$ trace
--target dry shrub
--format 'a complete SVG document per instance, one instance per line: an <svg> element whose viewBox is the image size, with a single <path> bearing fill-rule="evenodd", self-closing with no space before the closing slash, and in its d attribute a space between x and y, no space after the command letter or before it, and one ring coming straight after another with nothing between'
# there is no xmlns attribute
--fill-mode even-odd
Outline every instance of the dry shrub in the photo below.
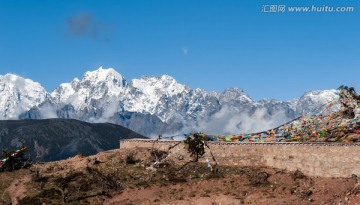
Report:
<svg viewBox="0 0 360 205"><path fill-rule="evenodd" d="M122 186L120 180L120 179L117 173L113 173L105 174L101 172L97 169L89 167L86 168L87 172L91 175L90 179L91 178L95 180L94 182L97 184L102 186L103 190L108 191L113 190L117 190L121 188L122 188Z"/></svg>
<svg viewBox="0 0 360 205"><path fill-rule="evenodd" d="M256 186L268 185L269 184L268 179L270 176L271 175L265 172L259 172L261 173L256 173L252 175L249 176L249 180L251 185Z"/></svg>
<svg viewBox="0 0 360 205"><path fill-rule="evenodd" d="M136 159L136 153L132 151L132 152L127 153L126 158L125 156L124 163L127 164L135 164L139 162L141 160Z"/></svg>
<svg viewBox="0 0 360 205"><path fill-rule="evenodd" d="M150 160L153 162L158 161L160 161L164 159L168 156L168 152L156 149L154 149L153 148L152 153Z"/></svg>
<svg viewBox="0 0 360 205"><path fill-rule="evenodd" d="M294 181L297 179L302 179L307 177L301 172L302 171L297 170L295 171L290 174L291 176Z"/></svg>

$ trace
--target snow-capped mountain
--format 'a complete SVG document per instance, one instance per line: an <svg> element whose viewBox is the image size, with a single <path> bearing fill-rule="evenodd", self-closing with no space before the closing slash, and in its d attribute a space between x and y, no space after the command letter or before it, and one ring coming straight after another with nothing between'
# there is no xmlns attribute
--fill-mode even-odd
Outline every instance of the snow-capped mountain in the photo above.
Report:
<svg viewBox="0 0 360 205"><path fill-rule="evenodd" d="M123 76L111 68L104 70L101 66L98 70L86 72L81 79L75 78L72 82L61 84L48 95L41 85L14 75L0 76L0 96L7 96L0 103L0 115L4 119L18 118L22 119L31 118L71 118L91 122L110 122L123 125L145 135L152 135L199 130L209 132L223 133L256 131L276 126L304 113L320 111L326 103L338 98L337 90L314 91L305 93L300 99L287 102L275 100L269 100L253 101L243 90L236 88L230 88L222 92L208 92L201 89L193 89L179 83L172 77L165 75L157 77L143 77L126 82ZM25 82L29 85L16 83L17 79L22 79L21 82Z"/></svg>
<svg viewBox="0 0 360 205"><path fill-rule="evenodd" d="M82 78L82 79L75 78L71 83L63 83L51 92L51 103L56 106L59 117L79 119L86 121L96 121L96 119L101 119L105 117L104 121L111 116L121 108L118 105L121 97L124 93L126 86L126 81L121 75L112 68L106 69L100 67L98 70L86 72Z"/></svg>
<svg viewBox="0 0 360 205"><path fill-rule="evenodd" d="M161 120L167 122L173 118L174 118L174 113L169 112L163 113L164 110L166 110L167 104L172 97L178 98L182 96L182 94L188 93L191 89L181 84L177 83L175 79L167 75L163 75L159 77L142 77L139 79L135 79L131 81L128 85L124 95L121 99L124 104L124 110L132 112L148 113L154 115L158 116Z"/></svg>
<svg viewBox="0 0 360 205"><path fill-rule="evenodd" d="M326 104L330 103L331 101L339 99L339 93L337 90L331 89L333 90L327 90L319 91L321 90L307 92L297 101L295 105L296 113L302 115L309 113L312 114L312 113L316 113L322 110Z"/></svg>
<svg viewBox="0 0 360 205"><path fill-rule="evenodd" d="M105 69L104 70L101 66L98 70L86 72L80 81L77 77L70 83L64 83L59 86L53 91L51 93L52 100L56 103L62 103L71 104L77 109L82 109L88 105L91 100L100 100L108 98L118 98L123 92L126 85L125 79L117 72L113 68Z"/></svg>
<svg viewBox="0 0 360 205"><path fill-rule="evenodd" d="M45 90L40 84L29 79L26 79L13 74L7 74L0 77L0 119L17 119L20 114L27 111L32 107L37 106L41 103L47 98L48 94Z"/></svg>

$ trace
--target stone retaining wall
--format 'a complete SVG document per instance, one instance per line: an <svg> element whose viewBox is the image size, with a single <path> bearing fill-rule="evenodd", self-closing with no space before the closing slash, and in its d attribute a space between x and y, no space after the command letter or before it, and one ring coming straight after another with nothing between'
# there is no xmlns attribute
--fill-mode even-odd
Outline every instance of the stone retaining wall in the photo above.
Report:
<svg viewBox="0 0 360 205"><path fill-rule="evenodd" d="M217 160L219 164L228 165L251 166L267 166L294 171L298 169L307 175L311 176L334 177L349 177L353 174L360 176L360 144L356 143L306 143L254 143L208 142L209 147ZM179 141L165 141L143 140L124 140L120 143L122 148L146 147L150 148L154 145L155 148L166 151L170 146L175 145ZM180 145L171 150L171 154L181 155L185 155L185 148L182 142ZM210 160L210 156L207 156Z"/></svg>

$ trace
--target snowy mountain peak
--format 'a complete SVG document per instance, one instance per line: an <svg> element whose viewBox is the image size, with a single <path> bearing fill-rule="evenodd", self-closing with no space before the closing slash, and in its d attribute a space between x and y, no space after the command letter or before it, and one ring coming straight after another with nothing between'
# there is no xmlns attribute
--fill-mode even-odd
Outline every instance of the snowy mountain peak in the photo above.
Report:
<svg viewBox="0 0 360 205"><path fill-rule="evenodd" d="M158 78L164 81L170 81L168 82L172 81L170 82L175 81L176 83L176 80L172 77L168 75L164 74L165 75L162 75Z"/></svg>
<svg viewBox="0 0 360 205"><path fill-rule="evenodd" d="M1 97L0 106L0 119L17 119L18 115L30 109L31 107L36 106L43 102L47 97L47 93L40 83L12 74L7 74L3 76L0 75L0 93Z"/></svg>
<svg viewBox="0 0 360 205"><path fill-rule="evenodd" d="M168 101L167 99L180 94L184 92L191 90L183 85L179 83L173 78L167 75L163 75L156 77L143 76L139 79L133 79L127 87L126 92L124 96L124 109L133 112L156 114L164 111L164 107ZM160 119L164 120L168 118L163 116L158 115Z"/></svg>
<svg viewBox="0 0 360 205"><path fill-rule="evenodd" d="M242 89L234 87L230 88L228 88L224 90L225 94L227 92L235 93L244 94L244 91Z"/></svg>
<svg viewBox="0 0 360 205"><path fill-rule="evenodd" d="M176 80L172 77L168 75L164 74L165 75L155 76L141 76L140 79L135 79L133 80L149 81L161 81L161 83L169 83L176 82Z"/></svg>
<svg viewBox="0 0 360 205"><path fill-rule="evenodd" d="M111 68L100 67L96 70L86 72L81 79L75 78L70 82L59 85L51 94L51 98L47 99L47 94L40 84L24 78L11 74L0 76L0 119L8 119L29 118L33 119L44 118L70 118L93 122L111 122L120 124L146 135L173 132L191 131L195 130L234 133L269 128L285 122L299 115L310 113L319 113L329 101L340 98L337 90L314 91L305 93L300 99L286 102L270 99L257 102L251 99L241 88L229 88L221 92L207 92L201 88L193 89L177 82L173 77L166 75L151 77L144 76L139 79L133 79L128 85L120 73Z"/></svg>
<svg viewBox="0 0 360 205"><path fill-rule="evenodd" d="M332 89L330 90L321 90L309 91L305 93L302 97L312 97L317 96L317 98L325 99L329 99L334 97L335 96L339 94L338 90Z"/></svg>
<svg viewBox="0 0 360 205"><path fill-rule="evenodd" d="M109 81L115 84L116 85L124 87L126 83L125 80L121 74L116 71L112 68L105 69L102 67L100 67L100 68L94 71L87 71L84 75L82 81L89 81L92 83L98 83L109 82Z"/></svg>
<svg viewBox="0 0 360 205"><path fill-rule="evenodd" d="M239 88L226 88L220 95L220 100L222 103L226 103L230 102L239 101L247 103L254 103L254 102L249 96L245 94L243 90Z"/></svg>
<svg viewBox="0 0 360 205"><path fill-rule="evenodd" d="M76 83L80 81L79 78L75 77L72 82Z"/></svg>
<svg viewBox="0 0 360 205"><path fill-rule="evenodd" d="M333 89L331 90L318 90L306 92L298 101L296 104L296 112L300 114L304 114L311 113L321 110L322 107L328 103L336 99L339 99L339 93L337 90Z"/></svg>
<svg viewBox="0 0 360 205"><path fill-rule="evenodd" d="M41 84L30 79L24 78L15 74L8 73L2 76L0 75L2 82L6 82L9 83L9 86L14 86L18 85L17 82L20 85L22 85L22 83L26 83L33 86L38 87L42 87Z"/></svg>
<svg viewBox="0 0 360 205"><path fill-rule="evenodd" d="M166 75L162 75L158 77L155 77L143 76L139 79L133 79L131 82L132 87L137 89L138 91L150 96L150 97L155 96L160 96L165 95L169 96L177 94L183 92L186 88L187 87L183 85L178 83L175 79L170 76Z"/></svg>
<svg viewBox="0 0 360 205"><path fill-rule="evenodd" d="M75 78L71 83L64 83L57 87L51 94L51 96L55 102L60 103L66 103L71 104L77 109L81 109L85 107L89 106L92 100L99 100L108 101L111 99L115 99L124 92L126 82L122 75L117 72L111 68L105 69L101 66L99 69L92 71L88 71L84 74L82 79Z"/></svg>
<svg viewBox="0 0 360 205"><path fill-rule="evenodd" d="M22 78L19 76L14 74L8 73L3 76L0 75L0 79L2 77L4 79L11 80L9 81L14 81L19 78Z"/></svg>

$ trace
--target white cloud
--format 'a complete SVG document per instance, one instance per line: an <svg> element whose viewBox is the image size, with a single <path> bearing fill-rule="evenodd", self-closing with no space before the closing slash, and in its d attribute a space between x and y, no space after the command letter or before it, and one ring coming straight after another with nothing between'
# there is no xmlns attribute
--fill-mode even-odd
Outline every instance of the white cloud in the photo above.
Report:
<svg viewBox="0 0 360 205"><path fill-rule="evenodd" d="M39 109L40 115L42 119L58 118L56 111L56 109L49 104L46 104L42 106Z"/></svg>
<svg viewBox="0 0 360 205"><path fill-rule="evenodd" d="M114 114L120 110L120 106L118 101L115 100L117 99L113 99L105 106L104 107L104 112L102 114L101 118L97 119L93 119L93 122L98 123L100 123L111 122L110 118L114 116Z"/></svg>
<svg viewBox="0 0 360 205"><path fill-rule="evenodd" d="M245 113L240 113L234 112L234 110L227 107L223 107L219 112L212 116L207 120L199 120L199 124L196 131L202 131L209 134L233 134L250 133L254 132L263 131L276 127L290 120L287 116L285 112L279 112L271 116L267 112L266 108L261 108L256 110L253 114Z"/></svg>

